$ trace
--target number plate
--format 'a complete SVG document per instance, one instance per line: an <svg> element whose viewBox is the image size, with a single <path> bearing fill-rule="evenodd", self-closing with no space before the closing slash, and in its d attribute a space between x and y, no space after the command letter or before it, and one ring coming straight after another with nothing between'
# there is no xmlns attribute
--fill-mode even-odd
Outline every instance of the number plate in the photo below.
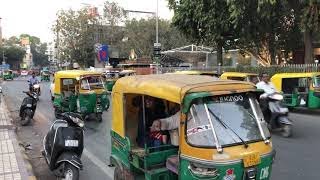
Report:
<svg viewBox="0 0 320 180"><path fill-rule="evenodd" d="M78 147L78 140L65 140L65 146L68 147Z"/></svg>
<svg viewBox="0 0 320 180"><path fill-rule="evenodd" d="M26 107L32 107L32 105L31 104L27 104Z"/></svg>
<svg viewBox="0 0 320 180"><path fill-rule="evenodd" d="M244 166L245 167L250 167L256 165L260 163L260 156L259 154L255 152L256 153L252 153L245 155L244 156L243 160Z"/></svg>

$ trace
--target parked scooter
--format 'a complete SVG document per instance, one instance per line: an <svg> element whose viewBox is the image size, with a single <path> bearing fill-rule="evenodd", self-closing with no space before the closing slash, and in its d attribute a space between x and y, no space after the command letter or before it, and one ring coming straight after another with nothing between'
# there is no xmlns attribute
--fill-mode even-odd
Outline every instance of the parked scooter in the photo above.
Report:
<svg viewBox="0 0 320 180"><path fill-rule="evenodd" d="M40 94L41 96L40 85L40 84L33 84L32 87L32 92L36 93L37 97L37 102L39 99Z"/></svg>
<svg viewBox="0 0 320 180"><path fill-rule="evenodd" d="M38 97L36 93L32 92L23 91L23 93L27 94L28 96L24 98L20 107L20 111L19 115L21 118L21 125L24 126L30 123L34 115L36 109L37 103L37 97Z"/></svg>
<svg viewBox="0 0 320 180"><path fill-rule="evenodd" d="M282 136L285 137L290 137L292 134L292 123L288 116L289 111L287 107L285 107L282 103L283 99L283 95L279 93L272 93L274 94L267 95L267 97L260 101L261 108L266 121L271 129L272 130L276 131L276 130L280 131Z"/></svg>
<svg viewBox="0 0 320 180"><path fill-rule="evenodd" d="M43 146L44 150L42 153L45 158L50 170L54 172L57 177L61 179L72 180L79 180L79 170L82 170L83 164L82 166L81 157L84 146L84 134L83 132L84 122L82 119L81 115L75 113L69 112L59 114L59 116L51 126L47 134L43 140Z"/></svg>

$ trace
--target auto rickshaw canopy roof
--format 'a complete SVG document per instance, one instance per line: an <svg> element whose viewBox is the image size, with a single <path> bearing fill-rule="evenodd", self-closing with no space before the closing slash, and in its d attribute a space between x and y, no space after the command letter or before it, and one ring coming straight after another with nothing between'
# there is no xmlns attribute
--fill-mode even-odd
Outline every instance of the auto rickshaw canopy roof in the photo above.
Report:
<svg viewBox="0 0 320 180"><path fill-rule="evenodd" d="M276 79L291 78L298 78L311 77L315 76L320 75L320 72L309 72L307 73L278 73L272 76L272 79Z"/></svg>
<svg viewBox="0 0 320 180"><path fill-rule="evenodd" d="M82 76L91 75L95 76L99 76L102 74L100 73L91 71L79 70L68 70L64 71L60 71L56 72L54 76L55 76L55 79L66 78L76 78Z"/></svg>
<svg viewBox="0 0 320 180"><path fill-rule="evenodd" d="M183 99L187 93L200 92L209 92L215 95L226 94L237 92L242 92L246 91L255 90L255 86L251 83L247 82L227 80L221 80L217 78L207 76L193 75L171 74L159 74L155 75L145 75L129 76L118 79L113 88L113 93L125 93L142 94L164 99L180 104L182 104Z"/></svg>
<svg viewBox="0 0 320 180"><path fill-rule="evenodd" d="M252 73L235 72L225 72L220 76L223 77L240 77L244 78L248 76L258 76L258 74Z"/></svg>
<svg viewBox="0 0 320 180"><path fill-rule="evenodd" d="M210 75L218 75L218 73L214 71L203 71L189 70L185 70L183 71L177 71L173 73L167 73L170 74L179 74L194 75L201 75L205 74Z"/></svg>

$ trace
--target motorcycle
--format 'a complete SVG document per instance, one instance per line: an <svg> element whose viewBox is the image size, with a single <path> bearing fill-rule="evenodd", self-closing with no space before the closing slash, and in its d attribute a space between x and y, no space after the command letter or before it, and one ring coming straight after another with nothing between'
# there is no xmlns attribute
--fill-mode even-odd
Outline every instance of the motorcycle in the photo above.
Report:
<svg viewBox="0 0 320 180"><path fill-rule="evenodd" d="M81 157L84 146L84 131L83 133L84 122L80 114L70 112L66 112L58 115L58 119L56 119L51 126L47 134L43 140L43 149L44 149L42 153L45 158L50 170L53 171L56 176L61 179L74 180L79 180L79 170L82 170L83 164L82 166Z"/></svg>
<svg viewBox="0 0 320 180"><path fill-rule="evenodd" d="M290 137L292 134L292 123L288 116L289 111L287 107L285 107L282 103L283 99L283 95L279 93L272 93L274 94L270 94L263 100L260 99L260 103L262 111L266 121L269 125L270 129L274 131L280 131L282 136L285 137Z"/></svg>
<svg viewBox="0 0 320 180"><path fill-rule="evenodd" d="M32 92L23 91L23 93L27 94L28 96L24 98L20 107L20 111L19 115L21 118L21 125L24 126L28 124L29 124L33 117L36 109L37 103L37 97L38 97L36 93Z"/></svg>

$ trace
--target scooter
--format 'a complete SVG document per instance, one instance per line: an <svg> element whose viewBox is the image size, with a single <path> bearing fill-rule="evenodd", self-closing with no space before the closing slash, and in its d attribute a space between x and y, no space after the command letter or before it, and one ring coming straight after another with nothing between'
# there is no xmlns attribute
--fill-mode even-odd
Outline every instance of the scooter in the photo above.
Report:
<svg viewBox="0 0 320 180"><path fill-rule="evenodd" d="M24 126L30 123L35 113L36 108L37 104L37 97L38 97L36 93L32 92L23 91L23 93L27 94L28 96L24 98L20 107L20 111L19 115L21 118L21 125Z"/></svg>
<svg viewBox="0 0 320 180"><path fill-rule="evenodd" d="M84 131L83 133L84 122L80 114L70 112L66 112L58 115L58 117L55 121L51 126L47 134L43 140L43 149L44 149L42 153L45 158L50 170L60 179L75 180L79 180L79 170L82 170L83 164L82 166L81 157L84 146Z"/></svg>
<svg viewBox="0 0 320 180"><path fill-rule="evenodd" d="M276 131L276 130L280 131L282 136L285 137L290 137L292 134L292 122L288 117L289 109L282 104L283 99L283 95L279 93L272 93L274 94L269 94L265 100L266 101L260 101L261 109L263 110L263 114L267 123L269 124L270 129Z"/></svg>
<svg viewBox="0 0 320 180"><path fill-rule="evenodd" d="M39 99L40 94L41 96L40 85L40 84L33 84L32 87L32 92L36 93L37 95L37 102Z"/></svg>

